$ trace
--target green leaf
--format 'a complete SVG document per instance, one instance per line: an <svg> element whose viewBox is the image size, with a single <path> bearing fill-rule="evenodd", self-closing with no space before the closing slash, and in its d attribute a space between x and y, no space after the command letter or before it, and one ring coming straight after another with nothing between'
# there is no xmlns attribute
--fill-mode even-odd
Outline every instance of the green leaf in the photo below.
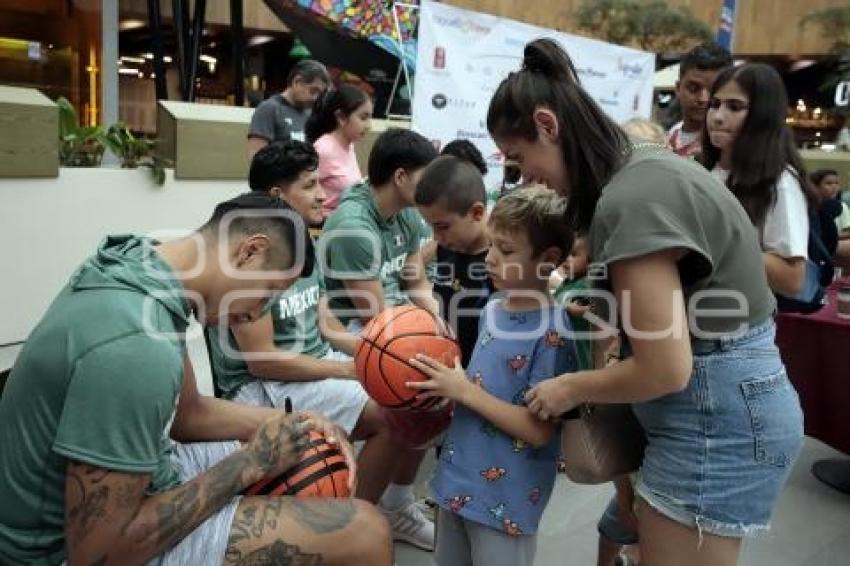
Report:
<svg viewBox="0 0 850 566"><path fill-rule="evenodd" d="M59 113L59 136L62 138L73 133L78 128L78 121L76 112L73 106L67 98L63 97L59 97L56 101Z"/></svg>

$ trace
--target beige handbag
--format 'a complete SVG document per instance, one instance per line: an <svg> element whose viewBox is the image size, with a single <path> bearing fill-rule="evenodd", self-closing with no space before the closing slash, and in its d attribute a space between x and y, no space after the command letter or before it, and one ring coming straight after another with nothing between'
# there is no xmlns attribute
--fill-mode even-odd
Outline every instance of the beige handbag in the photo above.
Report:
<svg viewBox="0 0 850 566"><path fill-rule="evenodd" d="M644 432L629 404L612 404L590 405L582 405L577 411L578 415L563 421L562 428L561 444L566 475L573 481L582 484L597 484L612 481L618 477L637 471L641 467L646 440Z"/></svg>

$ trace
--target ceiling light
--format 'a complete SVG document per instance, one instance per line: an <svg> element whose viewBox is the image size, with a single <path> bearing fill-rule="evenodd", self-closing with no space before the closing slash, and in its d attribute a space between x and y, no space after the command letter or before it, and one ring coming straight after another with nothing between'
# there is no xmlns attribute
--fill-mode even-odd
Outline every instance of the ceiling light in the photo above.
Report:
<svg viewBox="0 0 850 566"><path fill-rule="evenodd" d="M119 31L128 31L145 27L147 22L139 19L128 19L120 22L119 25Z"/></svg>

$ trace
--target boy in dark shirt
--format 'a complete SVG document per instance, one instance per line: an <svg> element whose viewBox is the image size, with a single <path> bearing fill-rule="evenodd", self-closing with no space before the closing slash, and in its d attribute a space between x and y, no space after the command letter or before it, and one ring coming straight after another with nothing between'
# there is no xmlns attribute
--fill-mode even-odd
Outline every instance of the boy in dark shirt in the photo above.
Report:
<svg viewBox="0 0 850 566"><path fill-rule="evenodd" d="M433 229L434 238L438 243L434 292L441 304L441 315L456 331L461 348L463 366L468 363L478 336L478 323L481 311L493 290L485 265L485 259L489 246L486 231L487 215L485 190L481 174L473 165L459 158L447 155L438 158L426 167L416 188L415 201L421 214Z"/></svg>

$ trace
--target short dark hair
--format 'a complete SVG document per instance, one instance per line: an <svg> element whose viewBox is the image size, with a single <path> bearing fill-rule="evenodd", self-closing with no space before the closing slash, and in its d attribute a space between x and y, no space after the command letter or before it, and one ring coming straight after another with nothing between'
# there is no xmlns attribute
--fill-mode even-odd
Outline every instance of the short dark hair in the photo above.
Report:
<svg viewBox="0 0 850 566"><path fill-rule="evenodd" d="M444 155L437 158L426 167L417 185L414 199L417 205L429 206L438 202L449 211L464 216L477 201L486 204L486 195L482 177L472 164L467 161L452 155Z"/></svg>
<svg viewBox="0 0 850 566"><path fill-rule="evenodd" d="M837 170L826 168L816 170L810 174L810 180L814 185L819 186L822 181L828 176L834 176L838 177L838 173Z"/></svg>
<svg viewBox="0 0 850 566"><path fill-rule="evenodd" d="M481 153L473 143L465 139L455 139L444 146L439 155L444 155L455 156L469 163L479 170L482 176L486 176L488 171L487 165Z"/></svg>
<svg viewBox="0 0 850 566"><path fill-rule="evenodd" d="M310 83L318 79L322 80L326 85L330 85L331 81L330 76L325 66L321 63L312 59L304 59L297 62L288 73L286 81L286 85L292 85L296 77L300 77L306 82Z"/></svg>
<svg viewBox="0 0 850 566"><path fill-rule="evenodd" d="M696 46L689 51L682 57L679 67L679 78L683 77L686 72L692 69L704 71L711 71L720 70L732 66L733 62L732 56L728 50L715 43L711 42Z"/></svg>
<svg viewBox="0 0 850 566"><path fill-rule="evenodd" d="M437 153L432 143L420 134L408 129L389 128L376 139L369 156L368 165L369 182L373 187L382 185L390 181L396 170L401 169L410 172L423 168L437 157Z"/></svg>
<svg viewBox="0 0 850 566"><path fill-rule="evenodd" d="M312 144L322 136L337 129L337 112L341 112L346 118L355 112L358 108L369 100L368 94L359 88L348 84L342 84L338 88L326 90L315 102L311 113L305 125L305 135L307 142Z"/></svg>
<svg viewBox="0 0 850 566"><path fill-rule="evenodd" d="M215 239L219 238L219 227L226 216L229 220L227 238L234 239L254 234L265 234L274 244L269 256L269 261L276 269L285 270L295 267L295 263L300 256L303 262L299 277L306 277L313 273L314 251L307 227L296 212L284 201L256 191L252 191L220 203L215 208L210 218L198 231L206 238ZM302 255L295 252L298 245L306 246Z"/></svg>
<svg viewBox="0 0 850 566"><path fill-rule="evenodd" d="M278 186L284 188L294 182L304 171L314 171L318 168L319 158L315 149L307 143L297 140L287 140L289 141L271 143L260 149L254 156L251 162L249 174L249 185L252 191L268 192L272 187Z"/></svg>

